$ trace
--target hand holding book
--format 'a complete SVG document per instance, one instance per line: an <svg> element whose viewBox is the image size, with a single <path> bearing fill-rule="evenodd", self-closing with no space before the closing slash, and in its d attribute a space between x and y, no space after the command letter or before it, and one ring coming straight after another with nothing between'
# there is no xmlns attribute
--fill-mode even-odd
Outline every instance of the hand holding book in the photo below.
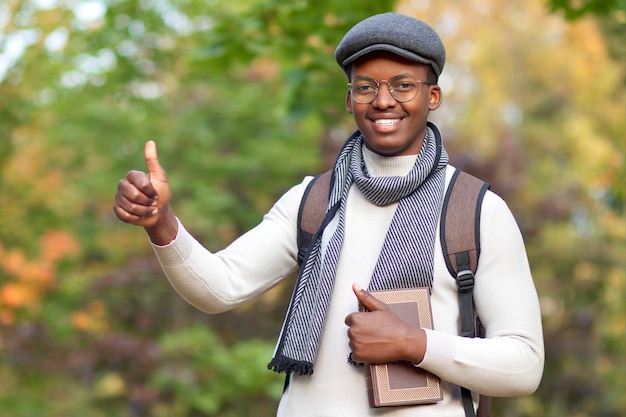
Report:
<svg viewBox="0 0 626 417"><path fill-rule="evenodd" d="M361 289L356 285L352 287L359 301L359 312L348 315L345 321L350 328L348 332L353 361L368 363L366 379L369 401L372 408L387 406L426 404L434 403L442 399L441 383L438 377L413 365L422 361L426 346L426 337L423 328L433 328L428 288L400 289L370 293Z"/></svg>
<svg viewBox="0 0 626 417"><path fill-rule="evenodd" d="M348 335L352 352L352 357L356 362L374 364L381 364L403 360L414 363L420 363L424 356L426 344L426 337L423 329L400 319L397 314L393 312L389 306L354 283L353 290L358 300L360 312L349 314L344 322L349 326Z"/></svg>

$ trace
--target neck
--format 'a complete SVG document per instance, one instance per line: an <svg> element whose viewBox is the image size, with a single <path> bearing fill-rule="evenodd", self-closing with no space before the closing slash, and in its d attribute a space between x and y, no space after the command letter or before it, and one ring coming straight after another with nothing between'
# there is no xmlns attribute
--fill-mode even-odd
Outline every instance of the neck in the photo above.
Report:
<svg viewBox="0 0 626 417"><path fill-rule="evenodd" d="M368 172L372 177L381 176L404 176L408 174L414 166L417 154L401 156L395 156L389 157L380 155L364 147L363 150L363 158Z"/></svg>

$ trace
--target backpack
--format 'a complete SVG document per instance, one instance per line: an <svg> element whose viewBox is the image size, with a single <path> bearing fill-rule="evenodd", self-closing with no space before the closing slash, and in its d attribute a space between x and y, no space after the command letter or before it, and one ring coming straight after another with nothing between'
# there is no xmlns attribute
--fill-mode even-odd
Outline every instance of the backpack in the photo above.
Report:
<svg viewBox="0 0 626 417"><path fill-rule="evenodd" d="M444 197L439 233L443 253L448 271L457 282L461 322L461 336L467 337L484 336L484 330L475 317L473 299L474 275L477 268L480 251L480 216L483 198L489 188L489 184L463 171L457 169L453 175ZM320 228L327 208L330 191L332 171L328 171L313 178L306 188L299 208L297 236L298 248L298 263L301 265L306 257L313 238ZM481 395L477 414L474 410L470 391L461 386L461 395L466 417L491 417L491 398Z"/></svg>

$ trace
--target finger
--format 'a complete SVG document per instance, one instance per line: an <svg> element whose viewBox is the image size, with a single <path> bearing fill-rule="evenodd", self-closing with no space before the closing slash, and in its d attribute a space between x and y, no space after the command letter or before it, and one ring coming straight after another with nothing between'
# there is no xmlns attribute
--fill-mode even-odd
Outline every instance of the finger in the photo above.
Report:
<svg viewBox="0 0 626 417"><path fill-rule="evenodd" d="M120 205L116 203L113 208L114 212L118 219L126 223L131 224L139 224L142 218L142 217L132 214L127 211Z"/></svg>
<svg viewBox="0 0 626 417"><path fill-rule="evenodd" d="M353 284L353 290L356 296L359 301L367 310L372 311L387 310L386 304L376 298L370 293L368 291L364 290L357 284Z"/></svg>
<svg viewBox="0 0 626 417"><path fill-rule="evenodd" d="M141 218L157 214L158 210L154 201L148 198L140 192L135 192L131 200L122 193L116 194L115 203L115 207L120 209L119 214L126 213L130 216ZM141 198L137 198L138 195ZM141 200L146 202L139 201Z"/></svg>
<svg viewBox="0 0 626 417"><path fill-rule="evenodd" d="M124 206L116 202L114 205L114 211L117 217L122 221L129 224L142 225L151 220L152 216L157 210L153 208L152 211L133 212L129 212Z"/></svg>
<svg viewBox="0 0 626 417"><path fill-rule="evenodd" d="M132 203L147 206L155 206L157 193L152 184L149 177L146 173L139 171L130 171L125 178L119 181L117 189L116 198L123 197Z"/></svg>
<svg viewBox="0 0 626 417"><path fill-rule="evenodd" d="M151 180L166 181L167 179L165 171L161 166L158 157L156 145L154 141L151 140L145 143L144 153L146 165Z"/></svg>

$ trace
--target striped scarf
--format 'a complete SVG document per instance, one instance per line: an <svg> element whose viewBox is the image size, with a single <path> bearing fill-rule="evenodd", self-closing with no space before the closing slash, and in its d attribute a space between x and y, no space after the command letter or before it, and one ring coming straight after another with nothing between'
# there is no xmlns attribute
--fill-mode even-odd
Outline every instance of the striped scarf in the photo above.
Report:
<svg viewBox="0 0 626 417"><path fill-rule="evenodd" d="M404 177L369 177L362 155L363 138L358 131L350 137L342 149L333 168L328 209L320 230L313 239L310 249L302 264L274 356L268 367L278 372L296 373L302 375L312 374L328 307L334 284L335 275L344 235L346 203L349 191L353 183L374 204L381 206L399 202L389 228L369 285L370 291L395 288L432 287L435 234L444 188L445 170L448 160L439 132L434 124L428 123L424 144L418 155L413 169ZM322 233L332 233L327 245L322 244Z"/></svg>

